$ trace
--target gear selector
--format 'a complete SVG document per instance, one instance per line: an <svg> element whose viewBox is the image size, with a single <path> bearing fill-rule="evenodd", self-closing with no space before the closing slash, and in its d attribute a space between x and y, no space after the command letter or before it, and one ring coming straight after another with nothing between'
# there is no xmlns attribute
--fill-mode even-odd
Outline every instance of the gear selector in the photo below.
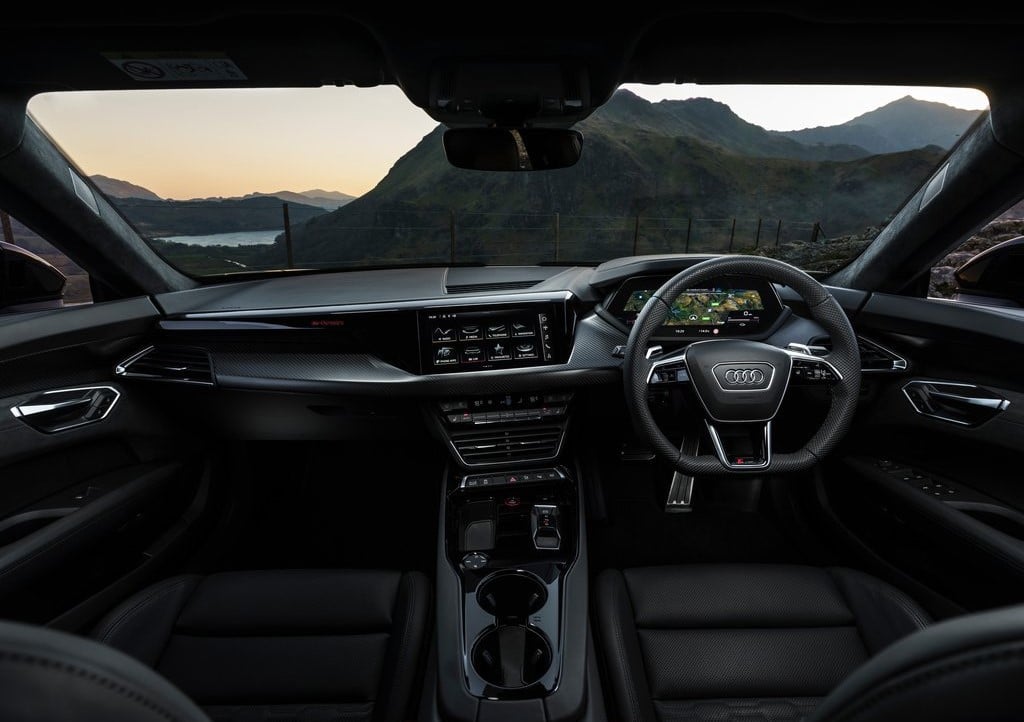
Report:
<svg viewBox="0 0 1024 722"><path fill-rule="evenodd" d="M531 511L531 527L533 542L536 549L541 550L558 550L561 545L561 535L559 529L559 509L556 505L544 504L535 504Z"/></svg>

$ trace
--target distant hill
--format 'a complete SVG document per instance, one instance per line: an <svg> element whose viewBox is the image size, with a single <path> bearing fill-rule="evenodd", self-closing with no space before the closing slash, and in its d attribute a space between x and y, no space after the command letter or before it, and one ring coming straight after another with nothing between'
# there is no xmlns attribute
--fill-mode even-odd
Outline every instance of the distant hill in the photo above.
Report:
<svg viewBox="0 0 1024 722"><path fill-rule="evenodd" d="M737 116L726 104L705 98L682 100L664 100L652 103L626 90L621 90L587 122L595 129L607 130L607 124L627 125L636 130L646 130L660 135L689 137L742 155L811 160L848 160L868 156L871 152L861 147L843 142L808 145L768 131Z"/></svg>
<svg viewBox="0 0 1024 722"><path fill-rule="evenodd" d="M583 156L575 168L539 173L493 173L456 170L444 160L439 127L399 159L374 189L334 212L318 216L293 229L296 260L302 263L367 263L403 260L445 260L451 251L450 214L454 212L458 258L494 262L533 262L552 258L554 214L559 214L560 259L595 260L631 252L635 217L640 216L645 250L679 250L679 239L686 235L686 219L769 218L821 223L828 235L853 233L886 220L899 202L911 193L941 158L943 151L936 146L874 156L853 145L807 146L743 121L722 104L704 99L650 103L622 90L578 127L585 136ZM282 258L282 248L267 248L267 258Z"/></svg>
<svg viewBox="0 0 1024 722"><path fill-rule="evenodd" d="M159 201L161 197L148 189L130 182L97 174L89 176L103 194L111 198L136 198Z"/></svg>
<svg viewBox="0 0 1024 722"><path fill-rule="evenodd" d="M239 199L178 201L168 200L149 200L131 197L111 199L146 237L166 237L186 235L204 235L245 231L283 229L282 201L274 197L262 197ZM323 208L307 204L289 203L290 221L294 226L326 212Z"/></svg>
<svg viewBox="0 0 1024 722"><path fill-rule="evenodd" d="M329 210L334 210L354 200L355 196L335 191L328 191L320 189L314 189L309 191L295 192L285 190L267 193L258 192L246 194L240 198L246 199L260 197L276 197L285 202L317 206Z"/></svg>
<svg viewBox="0 0 1024 722"><path fill-rule="evenodd" d="M941 103L925 101L906 96L839 125L773 133L778 137L790 139L812 147L817 145L832 146L843 144L858 146L876 154L911 150L935 145L948 151L982 111L958 109Z"/></svg>

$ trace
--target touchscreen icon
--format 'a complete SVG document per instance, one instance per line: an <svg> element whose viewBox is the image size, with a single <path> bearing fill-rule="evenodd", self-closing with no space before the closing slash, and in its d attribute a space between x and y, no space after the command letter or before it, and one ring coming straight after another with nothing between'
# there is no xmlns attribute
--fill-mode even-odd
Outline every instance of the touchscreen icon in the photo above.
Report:
<svg viewBox="0 0 1024 722"><path fill-rule="evenodd" d="M459 362L457 353L455 348L448 346L443 346L436 349L434 361L435 365L449 365L456 364Z"/></svg>
<svg viewBox="0 0 1024 722"><path fill-rule="evenodd" d="M487 326L487 338L505 338L509 336L508 325L504 323L498 324L491 324Z"/></svg>
<svg viewBox="0 0 1024 722"><path fill-rule="evenodd" d="M511 359L511 353L507 344L503 342L496 342L489 345L488 352L488 359L491 361L503 361Z"/></svg>
<svg viewBox="0 0 1024 722"><path fill-rule="evenodd" d="M442 327L435 327L432 334L432 340L436 343L450 342L456 340L455 334L456 332L454 327L450 326L444 326Z"/></svg>
<svg viewBox="0 0 1024 722"><path fill-rule="evenodd" d="M512 324L512 332L514 337L524 337L533 336L535 332L532 324L516 322Z"/></svg>
<svg viewBox="0 0 1024 722"><path fill-rule="evenodd" d="M514 350L516 359L534 359L538 358L537 349L535 343L521 343L516 345Z"/></svg>

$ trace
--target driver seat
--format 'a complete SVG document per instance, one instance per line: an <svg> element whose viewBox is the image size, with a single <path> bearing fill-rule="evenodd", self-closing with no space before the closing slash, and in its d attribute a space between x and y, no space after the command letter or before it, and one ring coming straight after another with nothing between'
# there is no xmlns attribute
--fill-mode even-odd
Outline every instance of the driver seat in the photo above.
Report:
<svg viewBox="0 0 1024 722"><path fill-rule="evenodd" d="M604 571L595 582L596 621L612 705L610 719L673 722L787 722L801 720L870 721L920 719L924 709L932 721L997 719L988 712L1019 710L1024 698L1024 611L1020 608L967 616L923 630L930 619L909 597L881 580L851 569L759 564L667 566Z"/></svg>

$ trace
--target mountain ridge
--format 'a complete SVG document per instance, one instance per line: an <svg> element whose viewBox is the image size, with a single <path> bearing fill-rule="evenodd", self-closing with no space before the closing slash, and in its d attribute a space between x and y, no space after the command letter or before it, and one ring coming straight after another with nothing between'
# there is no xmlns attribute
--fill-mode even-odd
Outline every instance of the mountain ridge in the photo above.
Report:
<svg viewBox="0 0 1024 722"><path fill-rule="evenodd" d="M924 101L907 95L843 123L789 131L772 131L777 135L811 146L819 144L825 145L848 144L859 146L874 154L907 150L933 145L949 150L960 136L983 111L963 109L932 101Z"/></svg>
<svg viewBox="0 0 1024 722"><path fill-rule="evenodd" d="M553 259L554 219L558 216L562 258L590 261L630 253L638 237L651 252L678 250L688 219L771 218L823 226L830 235L853 233L885 221L898 203L908 196L941 159L945 149L933 145L877 155L850 144L806 146L744 121L723 104L705 99L653 103L622 90L578 127L584 134L584 150L577 167L541 173L495 173L453 170L443 158L440 126L402 156L373 189L344 207L292 228L295 261L306 263L366 263L398 261L443 261L450 256L453 230L458 258L489 262L534 262ZM684 219L682 235L657 219ZM281 257L281 248L268 249L268 257ZM706 246L699 250L727 250Z"/></svg>

